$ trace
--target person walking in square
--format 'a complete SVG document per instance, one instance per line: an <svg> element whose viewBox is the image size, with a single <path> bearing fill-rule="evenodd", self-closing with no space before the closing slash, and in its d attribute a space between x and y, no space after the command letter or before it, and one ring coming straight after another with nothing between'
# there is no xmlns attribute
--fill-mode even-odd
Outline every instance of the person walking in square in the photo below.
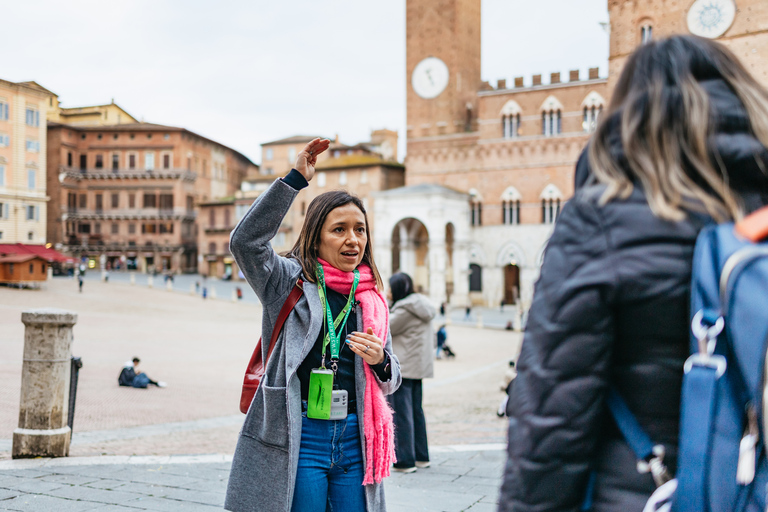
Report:
<svg viewBox="0 0 768 512"><path fill-rule="evenodd" d="M652 474L645 471L614 420L606 400L610 391L621 397L647 437L664 448L653 452L673 475L677 469L681 394L684 364L689 355L691 275L697 235L706 224L738 219L768 203L768 92L724 45L696 36L675 36L643 44L628 58L614 90L612 101L576 167L574 197L564 206L549 240L535 291L509 402L508 454L498 511L575 511L588 509L594 512L641 512L656 487ZM665 479L655 464L657 481Z"/></svg>
<svg viewBox="0 0 768 512"><path fill-rule="evenodd" d="M390 326L393 342L393 349L400 362L402 378L402 383L399 389L388 398L394 411L395 433L396 437L395 446L397 461L394 465L395 471L409 473L429 466L429 457L426 422L422 404L422 379L432 378L435 353L435 336L431 321L436 315L436 309L426 296L415 292L412 280L408 274L400 272L393 275L389 281L389 297L392 302L390 313Z"/></svg>
<svg viewBox="0 0 768 512"><path fill-rule="evenodd" d="M310 202L298 240L286 256L277 255L270 244L296 197L314 176L317 156L329 147L329 140L313 139L297 156L295 168L261 194L232 232L230 250L263 306L262 323L263 340L269 340L282 307L297 285L303 291L284 324L266 365L265 373L248 409L235 452L226 493L225 509L236 512L386 512L382 479L388 476L395 453L392 414L384 396L393 393L401 383L399 361L392 351L388 309L380 276L374 261L366 211L360 199L342 190L322 193ZM333 401L345 397L348 402L343 410L333 409ZM266 361L269 343L262 343L263 356Z"/></svg>

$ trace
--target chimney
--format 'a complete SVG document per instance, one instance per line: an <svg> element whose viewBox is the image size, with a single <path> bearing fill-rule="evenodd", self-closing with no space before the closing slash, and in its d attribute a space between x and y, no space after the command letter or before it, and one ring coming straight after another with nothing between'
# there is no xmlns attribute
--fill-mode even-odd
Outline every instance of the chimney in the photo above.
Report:
<svg viewBox="0 0 768 512"><path fill-rule="evenodd" d="M514 80L514 84L515 88L520 88L524 87L524 78L522 77L516 77Z"/></svg>
<svg viewBox="0 0 768 512"><path fill-rule="evenodd" d="M339 135L337 134L335 134L334 143L337 144L339 143Z"/></svg>
<svg viewBox="0 0 768 512"><path fill-rule="evenodd" d="M550 82L552 84L556 84L560 83L560 73L558 72L554 73L551 73L551 77Z"/></svg>
<svg viewBox="0 0 768 512"><path fill-rule="evenodd" d="M589 76L589 80L599 79L599 67L594 67L596 68L589 68L589 72L588 70Z"/></svg>
<svg viewBox="0 0 768 512"><path fill-rule="evenodd" d="M506 79L501 79L497 80L497 89L500 90L506 89Z"/></svg>
<svg viewBox="0 0 768 512"><path fill-rule="evenodd" d="M542 75L538 74L540 75L533 75L533 81L532 85L534 86L538 86L541 85L541 79Z"/></svg>
<svg viewBox="0 0 768 512"><path fill-rule="evenodd" d="M569 73L569 81L572 82L576 82L580 80L580 72L577 68L577 70L571 70Z"/></svg>

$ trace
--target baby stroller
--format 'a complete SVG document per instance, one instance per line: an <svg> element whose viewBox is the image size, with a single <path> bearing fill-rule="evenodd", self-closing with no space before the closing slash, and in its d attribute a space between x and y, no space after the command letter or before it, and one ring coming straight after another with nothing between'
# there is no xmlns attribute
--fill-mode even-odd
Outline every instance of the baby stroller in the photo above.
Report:
<svg viewBox="0 0 768 512"><path fill-rule="evenodd" d="M508 402L513 386L517 374L515 361L511 360L510 359L508 369L505 373L504 380L501 386L501 390L505 392L505 395L502 400L497 411L497 417L503 417L508 415Z"/></svg>
<svg viewBox="0 0 768 512"><path fill-rule="evenodd" d="M446 342L447 335L444 324L437 330L436 336L437 340L437 350L436 357L437 359L448 358L455 358L455 353Z"/></svg>

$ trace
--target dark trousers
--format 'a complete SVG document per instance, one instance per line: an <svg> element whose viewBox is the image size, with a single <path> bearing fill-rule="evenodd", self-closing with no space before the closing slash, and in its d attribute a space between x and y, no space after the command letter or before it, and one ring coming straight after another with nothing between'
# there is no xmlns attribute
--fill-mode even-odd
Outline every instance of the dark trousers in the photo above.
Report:
<svg viewBox="0 0 768 512"><path fill-rule="evenodd" d="M394 467L414 467L416 461L425 462L429 460L426 424L422 403L422 379L407 379L403 378L401 385L397 391L388 397L394 412L395 448L397 461Z"/></svg>

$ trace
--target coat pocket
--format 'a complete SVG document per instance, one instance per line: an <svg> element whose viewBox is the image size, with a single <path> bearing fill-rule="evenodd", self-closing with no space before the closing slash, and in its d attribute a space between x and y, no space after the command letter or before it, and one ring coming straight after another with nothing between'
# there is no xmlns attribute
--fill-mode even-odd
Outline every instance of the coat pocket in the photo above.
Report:
<svg viewBox="0 0 768 512"><path fill-rule="evenodd" d="M264 444L278 448L287 449L288 443L289 428L287 414L287 387L271 387L263 384L256 396L249 412L252 417L244 429L243 434L256 439Z"/></svg>

